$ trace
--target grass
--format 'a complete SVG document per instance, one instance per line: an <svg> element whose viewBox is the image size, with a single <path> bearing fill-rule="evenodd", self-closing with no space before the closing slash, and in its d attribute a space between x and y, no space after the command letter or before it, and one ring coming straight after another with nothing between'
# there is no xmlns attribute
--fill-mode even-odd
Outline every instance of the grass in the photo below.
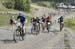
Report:
<svg viewBox="0 0 75 49"><path fill-rule="evenodd" d="M0 26L5 26L9 25L9 21L11 17L11 16L15 16L15 19L17 15L0 15Z"/></svg>
<svg viewBox="0 0 75 49"><path fill-rule="evenodd" d="M70 28L75 31L75 19L67 19L65 22L65 26Z"/></svg>
<svg viewBox="0 0 75 49"><path fill-rule="evenodd" d="M11 17L11 16L15 16L15 20L18 15L0 15L0 26L9 26L10 24L9 25L9 21ZM30 21L31 17L27 16L28 24Z"/></svg>
<svg viewBox="0 0 75 49"><path fill-rule="evenodd" d="M71 49L70 44L70 42L67 37L68 37L67 33L65 33L64 36L65 38L64 39L65 49Z"/></svg>
<svg viewBox="0 0 75 49"><path fill-rule="evenodd" d="M8 9L4 7L0 7L0 11L14 11L12 12L17 11L19 10L12 9Z"/></svg>

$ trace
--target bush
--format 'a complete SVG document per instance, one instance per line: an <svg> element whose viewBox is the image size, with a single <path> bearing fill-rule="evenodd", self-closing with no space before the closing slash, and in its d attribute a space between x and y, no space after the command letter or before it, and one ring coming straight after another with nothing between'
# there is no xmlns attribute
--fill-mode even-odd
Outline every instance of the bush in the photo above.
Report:
<svg viewBox="0 0 75 49"><path fill-rule="evenodd" d="M8 8L13 8L21 11L25 11L30 12L30 10L31 6L30 8L31 0L5 0L3 3L4 6Z"/></svg>
<svg viewBox="0 0 75 49"><path fill-rule="evenodd" d="M22 10L20 11L25 11L29 12L30 10L30 8L31 0L15 0L15 9Z"/></svg>
<svg viewBox="0 0 75 49"><path fill-rule="evenodd" d="M73 6L75 6L75 2L70 4Z"/></svg>
<svg viewBox="0 0 75 49"><path fill-rule="evenodd" d="M14 8L14 2L15 4L14 0L4 0L6 1L2 4L7 8Z"/></svg>

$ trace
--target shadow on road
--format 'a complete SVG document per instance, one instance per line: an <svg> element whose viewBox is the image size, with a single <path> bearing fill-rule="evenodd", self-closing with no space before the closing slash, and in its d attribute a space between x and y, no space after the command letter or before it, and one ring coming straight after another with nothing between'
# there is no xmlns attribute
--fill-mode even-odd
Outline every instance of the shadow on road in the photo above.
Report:
<svg viewBox="0 0 75 49"><path fill-rule="evenodd" d="M2 40L0 40L2 42L5 44L15 43L14 40L6 39Z"/></svg>
<svg viewBox="0 0 75 49"><path fill-rule="evenodd" d="M60 30L55 30L57 29L51 31L49 32L53 32L55 35L59 33L57 32L60 32Z"/></svg>
<svg viewBox="0 0 75 49"><path fill-rule="evenodd" d="M57 32L60 32L60 30L56 30L56 29L52 31L49 32L55 32L53 33Z"/></svg>
<svg viewBox="0 0 75 49"><path fill-rule="evenodd" d="M35 33L27 32L26 33L26 34L31 35L37 35L41 32L38 33L34 32Z"/></svg>

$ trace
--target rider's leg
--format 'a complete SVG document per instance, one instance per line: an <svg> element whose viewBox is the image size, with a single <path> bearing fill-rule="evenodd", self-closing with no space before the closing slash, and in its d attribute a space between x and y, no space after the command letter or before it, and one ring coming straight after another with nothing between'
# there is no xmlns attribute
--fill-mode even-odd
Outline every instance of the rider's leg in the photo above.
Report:
<svg viewBox="0 0 75 49"><path fill-rule="evenodd" d="M63 24L61 23L60 23L60 30L61 32L63 28Z"/></svg>
<svg viewBox="0 0 75 49"><path fill-rule="evenodd" d="M40 22L39 24L39 32L40 30Z"/></svg>
<svg viewBox="0 0 75 49"><path fill-rule="evenodd" d="M22 28L24 34L24 23L22 23Z"/></svg>
<svg viewBox="0 0 75 49"><path fill-rule="evenodd" d="M61 22L60 24L60 32L61 30Z"/></svg>
<svg viewBox="0 0 75 49"><path fill-rule="evenodd" d="M62 29L63 31L64 24L63 22L62 25Z"/></svg>
<svg viewBox="0 0 75 49"><path fill-rule="evenodd" d="M23 28L24 34L26 32L26 28L24 23Z"/></svg>
<svg viewBox="0 0 75 49"><path fill-rule="evenodd" d="M24 40L24 34L25 36L24 31L24 23L22 23L22 33L21 31L22 36L22 40Z"/></svg>

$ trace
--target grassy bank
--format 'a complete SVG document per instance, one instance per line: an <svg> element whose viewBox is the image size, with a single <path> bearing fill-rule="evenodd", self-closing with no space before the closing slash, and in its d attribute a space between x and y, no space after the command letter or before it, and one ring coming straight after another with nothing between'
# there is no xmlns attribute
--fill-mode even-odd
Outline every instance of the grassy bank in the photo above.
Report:
<svg viewBox="0 0 75 49"><path fill-rule="evenodd" d="M0 26L5 26L9 25L9 21L11 17L11 16L15 16L15 19L17 15L0 15Z"/></svg>
<svg viewBox="0 0 75 49"><path fill-rule="evenodd" d="M0 26L9 26L10 24L9 25L9 21L11 17L11 16L15 16L15 20L18 15L0 15ZM30 22L30 18L31 17L27 16L28 24Z"/></svg>
<svg viewBox="0 0 75 49"><path fill-rule="evenodd" d="M75 19L67 19L65 22L65 26L70 28L75 31Z"/></svg>

